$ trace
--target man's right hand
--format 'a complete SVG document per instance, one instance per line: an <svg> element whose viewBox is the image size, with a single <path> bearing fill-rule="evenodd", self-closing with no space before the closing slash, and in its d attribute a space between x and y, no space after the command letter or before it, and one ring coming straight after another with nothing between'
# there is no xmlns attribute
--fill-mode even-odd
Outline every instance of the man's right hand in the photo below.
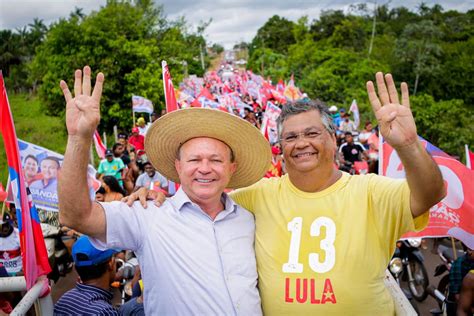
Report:
<svg viewBox="0 0 474 316"><path fill-rule="evenodd" d="M102 93L102 89L104 80L104 75L101 73L97 74L96 83L93 91L91 95L91 70L89 66L85 66L83 73L79 68L75 72L74 92L75 96L73 97L66 82L62 80L60 86L63 92L66 102L66 123L69 136L76 136L90 139L94 133L100 121L100 101Z"/></svg>
<svg viewBox="0 0 474 316"><path fill-rule="evenodd" d="M147 200L152 200L156 206L161 206L164 202L166 198L166 196L163 192L159 192L142 187L135 192L126 197L124 197L121 201L127 203L128 206L132 206L133 203L137 200L139 200L141 204L144 208L147 208Z"/></svg>

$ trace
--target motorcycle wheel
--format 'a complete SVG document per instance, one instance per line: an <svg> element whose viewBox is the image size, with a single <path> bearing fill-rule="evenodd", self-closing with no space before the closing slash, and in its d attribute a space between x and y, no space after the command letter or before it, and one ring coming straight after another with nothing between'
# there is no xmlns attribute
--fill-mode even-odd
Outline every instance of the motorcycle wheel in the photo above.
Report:
<svg viewBox="0 0 474 316"><path fill-rule="evenodd" d="M427 272L425 267L422 263L417 260L410 260L410 261L406 268L411 269L411 273L414 279L414 282L409 282L409 289L414 298L418 301L421 302L425 300L428 294L426 289L429 284L429 280Z"/></svg>
<svg viewBox="0 0 474 316"><path fill-rule="evenodd" d="M448 297L449 293L448 291L449 289L449 274L445 274L441 279L438 285L437 290L441 292L445 297ZM441 302L438 300L437 299L439 307L442 308L443 304L443 302Z"/></svg>

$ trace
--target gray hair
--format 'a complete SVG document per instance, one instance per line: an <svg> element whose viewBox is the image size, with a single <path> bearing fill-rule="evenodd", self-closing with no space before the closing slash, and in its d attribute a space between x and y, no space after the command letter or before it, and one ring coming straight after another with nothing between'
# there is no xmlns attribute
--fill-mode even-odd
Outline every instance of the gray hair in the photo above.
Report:
<svg viewBox="0 0 474 316"><path fill-rule="evenodd" d="M280 114L277 120L278 136L281 141L281 136L283 127L282 127L285 120L292 116L311 111L318 111L321 117L322 122L325 128L330 134L336 134L336 129L334 125L332 117L330 113L326 104L318 99L312 100L298 101L290 102L284 105Z"/></svg>

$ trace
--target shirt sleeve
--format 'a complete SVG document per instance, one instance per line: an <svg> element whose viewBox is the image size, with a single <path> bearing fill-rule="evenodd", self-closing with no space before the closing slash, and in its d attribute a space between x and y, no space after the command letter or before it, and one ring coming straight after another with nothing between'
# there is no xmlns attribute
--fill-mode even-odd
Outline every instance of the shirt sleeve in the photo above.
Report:
<svg viewBox="0 0 474 316"><path fill-rule="evenodd" d="M135 251L141 248L141 242L143 239L143 233L146 229L144 227L144 210L140 203L136 201L130 208L126 203L115 201L114 202L100 203L105 212L106 218L106 244L97 239L90 239L96 248L103 250L109 248Z"/></svg>
<svg viewBox="0 0 474 316"><path fill-rule="evenodd" d="M104 173L104 169L102 161L99 165L97 172L101 174Z"/></svg>
<svg viewBox="0 0 474 316"><path fill-rule="evenodd" d="M404 234L410 231L419 231L425 228L429 219L429 211L413 219L411 211L410 204L410 190L406 179L391 179L386 177L373 175L369 181L369 202L372 206L374 221L380 238L383 245L387 242L391 245L395 245L396 241Z"/></svg>
<svg viewBox="0 0 474 316"><path fill-rule="evenodd" d="M118 170L121 170L125 168L125 164L123 163L122 159L118 158L120 159L117 159L118 165Z"/></svg>
<svg viewBox="0 0 474 316"><path fill-rule="evenodd" d="M142 174L137 178L135 186L138 187L143 187L144 185L144 173Z"/></svg>
<svg viewBox="0 0 474 316"><path fill-rule="evenodd" d="M247 210L254 214L257 210L257 201L259 193L266 182L267 182L271 179L264 178L252 185L244 188L238 189L229 193L229 195L234 201L236 203Z"/></svg>

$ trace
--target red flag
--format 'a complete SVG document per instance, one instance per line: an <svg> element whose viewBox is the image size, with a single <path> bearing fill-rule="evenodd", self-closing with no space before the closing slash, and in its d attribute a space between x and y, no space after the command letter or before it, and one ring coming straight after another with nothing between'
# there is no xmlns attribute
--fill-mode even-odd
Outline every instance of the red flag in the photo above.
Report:
<svg viewBox="0 0 474 316"><path fill-rule="evenodd" d="M164 86L165 97L166 107L166 112L169 113L173 111L178 109L175 93L174 88L169 70L166 61L162 61L163 80Z"/></svg>
<svg viewBox="0 0 474 316"><path fill-rule="evenodd" d="M463 231L465 236L470 236L470 239L474 240L474 197L474 171L468 169L461 163L448 155L430 143L420 137L421 142L431 156L438 165L441 171L447 187L447 196L440 202L430 209L430 218L428 226L422 231L417 233L409 233L403 236L404 238L411 237L439 237L451 235L453 231ZM383 142L380 153L382 174L394 178L405 178L405 172L400 160L395 150L388 143Z"/></svg>
<svg viewBox="0 0 474 316"><path fill-rule="evenodd" d="M465 145L466 157L466 165L468 169L474 170L474 153L470 151L467 144Z"/></svg>
<svg viewBox="0 0 474 316"><path fill-rule="evenodd" d="M1 183L0 184L0 202L6 201L5 200L7 197L7 193L4 189Z"/></svg>
<svg viewBox="0 0 474 316"><path fill-rule="evenodd" d="M97 155L102 159L106 158L105 157L106 146L103 143L97 130L96 130L93 136L94 143Z"/></svg>
<svg viewBox="0 0 474 316"><path fill-rule="evenodd" d="M28 290L34 285L39 276L46 275L51 271L48 260L48 256L45 245L38 215L36 208L32 202L32 198L27 189L23 173L16 134L12 116L8 101L2 73L0 71L0 131L3 138L7 159L9 171L11 187L16 208L20 235L20 243L22 255L23 269Z"/></svg>

